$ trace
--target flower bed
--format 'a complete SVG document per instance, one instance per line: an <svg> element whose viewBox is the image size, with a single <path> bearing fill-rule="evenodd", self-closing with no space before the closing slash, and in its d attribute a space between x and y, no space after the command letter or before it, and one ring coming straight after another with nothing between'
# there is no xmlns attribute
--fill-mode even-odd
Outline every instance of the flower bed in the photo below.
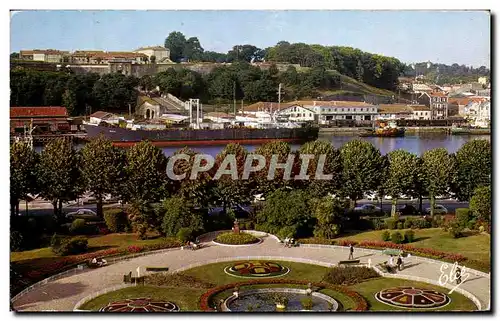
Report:
<svg viewBox="0 0 500 321"><path fill-rule="evenodd" d="M248 233L243 233L241 232L238 234L231 232L226 232L228 233L223 233L218 235L215 240L215 242L223 244L234 245L241 245L258 243L260 240L254 236Z"/></svg>
<svg viewBox="0 0 500 321"><path fill-rule="evenodd" d="M310 284L315 287L324 288L336 291L345 295L352 299L355 304L354 311L366 311L368 308L368 304L365 298L358 293L347 288L346 287L317 282L312 282L300 280L275 279L273 280L254 280L243 282L233 283L227 284L213 288L203 294L200 299L200 307L202 311L215 312L215 310L210 305L210 299L216 294L236 287L240 288L244 286L262 284L293 284L306 285Z"/></svg>

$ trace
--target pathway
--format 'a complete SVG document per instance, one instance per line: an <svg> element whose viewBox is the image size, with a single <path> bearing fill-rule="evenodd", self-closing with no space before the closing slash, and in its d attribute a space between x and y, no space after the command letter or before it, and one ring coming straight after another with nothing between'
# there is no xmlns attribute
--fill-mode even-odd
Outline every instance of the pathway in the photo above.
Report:
<svg viewBox="0 0 500 321"><path fill-rule="evenodd" d="M263 242L257 245L242 247L217 246L212 243L207 243L206 247L196 251L186 250L175 250L158 254L153 254L118 262L105 267L74 275L50 282L25 294L14 302L15 309L21 311L36 311L47 310L72 311L75 306L81 299L101 290L118 285L123 284L123 275L131 271L134 275L138 266L168 266L171 271L194 265L204 264L209 261L222 260L245 256L260 256L285 257L292 261L305 259L319 261L325 264L335 264L348 258L348 248L305 247L285 248L270 237L265 237ZM412 257L404 262L409 266L397 274L415 276L434 280L438 280L441 274L439 264L417 257ZM481 301L484 310L487 307L490 299L490 279L471 274L469 280L460 286L474 295ZM369 258L374 265L387 260L387 256L378 251L355 248L355 257L360 259L362 263L367 263Z"/></svg>

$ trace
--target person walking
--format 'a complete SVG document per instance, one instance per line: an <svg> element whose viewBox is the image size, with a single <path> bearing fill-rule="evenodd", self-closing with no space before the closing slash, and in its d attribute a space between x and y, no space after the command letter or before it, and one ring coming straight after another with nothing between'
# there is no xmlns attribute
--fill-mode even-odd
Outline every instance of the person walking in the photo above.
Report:
<svg viewBox="0 0 500 321"><path fill-rule="evenodd" d="M350 244L349 249L349 257L348 259L350 260L354 260L354 255L353 257L354 249L354 248L352 244Z"/></svg>
<svg viewBox="0 0 500 321"><path fill-rule="evenodd" d="M401 256L398 256L397 261L397 267L399 271L401 271L402 261L402 260Z"/></svg>
<svg viewBox="0 0 500 321"><path fill-rule="evenodd" d="M456 283L457 285L461 283L462 282L462 278L461 277L462 272L460 268L461 267L457 267L456 272L456 276L455 274L456 279Z"/></svg>

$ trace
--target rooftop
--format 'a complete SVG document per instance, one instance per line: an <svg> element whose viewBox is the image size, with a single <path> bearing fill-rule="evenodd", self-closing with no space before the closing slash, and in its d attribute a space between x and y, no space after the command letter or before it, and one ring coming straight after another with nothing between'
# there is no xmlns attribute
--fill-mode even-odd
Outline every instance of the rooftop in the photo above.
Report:
<svg viewBox="0 0 500 321"><path fill-rule="evenodd" d="M56 107L10 107L10 118L17 118L38 117L66 117L68 116L66 107Z"/></svg>
<svg viewBox="0 0 500 321"><path fill-rule="evenodd" d="M167 49L165 47L161 46L150 46L146 47L141 47L133 51L151 50L162 50L167 51Z"/></svg>

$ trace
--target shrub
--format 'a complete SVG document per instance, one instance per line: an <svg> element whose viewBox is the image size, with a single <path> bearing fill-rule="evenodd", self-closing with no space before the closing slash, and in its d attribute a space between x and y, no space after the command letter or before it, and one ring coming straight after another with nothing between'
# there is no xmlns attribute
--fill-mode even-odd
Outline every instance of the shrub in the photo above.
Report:
<svg viewBox="0 0 500 321"><path fill-rule="evenodd" d="M403 241L403 237L400 232L393 232L391 235L391 242L395 243L396 244L401 244Z"/></svg>
<svg viewBox="0 0 500 321"><path fill-rule="evenodd" d="M436 215L432 220L431 225L433 228L442 227L444 223L444 220L442 216L440 215Z"/></svg>
<svg viewBox="0 0 500 321"><path fill-rule="evenodd" d="M383 241L389 241L390 239L390 235L389 231L385 230L387 231L383 231L381 235L381 237Z"/></svg>
<svg viewBox="0 0 500 321"><path fill-rule="evenodd" d="M378 277L378 273L374 270L370 268L366 267L334 267L329 269L329 270L324 277L324 281L331 284L342 285L351 285L356 284L368 279Z"/></svg>
<svg viewBox="0 0 500 321"><path fill-rule="evenodd" d="M381 230L386 228L386 224L385 223L382 219L378 218L374 218L376 219L372 219L373 228L376 230Z"/></svg>
<svg viewBox="0 0 500 321"><path fill-rule="evenodd" d="M404 225L402 222L398 222L397 225L397 229L403 229Z"/></svg>
<svg viewBox="0 0 500 321"><path fill-rule="evenodd" d="M120 209L109 209L111 210L106 210L104 213L104 217L107 228L112 232L115 233L123 232L128 229L129 223L128 218L126 213Z"/></svg>
<svg viewBox="0 0 500 321"><path fill-rule="evenodd" d="M205 281L189 275L184 274L181 272L177 273L154 273L150 274L145 277L145 283L156 286L182 287L196 288L201 289L207 289L212 288L216 285Z"/></svg>
<svg viewBox="0 0 500 321"><path fill-rule="evenodd" d="M411 243L413 242L415 238L415 234L413 230L409 230L405 231L404 235L404 239L406 243Z"/></svg>
<svg viewBox="0 0 500 321"><path fill-rule="evenodd" d="M252 230L254 229L254 223L251 221L250 221L246 223L247 225L247 229Z"/></svg>
<svg viewBox="0 0 500 321"><path fill-rule="evenodd" d="M305 298L301 299L301 304L303 309L306 310L311 310L313 306L313 302L312 298L306 297L308 298Z"/></svg>
<svg viewBox="0 0 500 321"><path fill-rule="evenodd" d="M23 250L23 235L18 231L12 231L10 234L10 250L13 251L19 251Z"/></svg>
<svg viewBox="0 0 500 321"><path fill-rule="evenodd" d="M469 230L474 230L476 226L477 220L474 218L467 223L467 228L471 229Z"/></svg>
<svg viewBox="0 0 500 321"><path fill-rule="evenodd" d="M70 255L78 254L86 252L88 248L88 240L84 237L75 237L68 240L65 239L61 240L60 238L58 244L56 240L57 245L52 247L52 250L55 254L63 256Z"/></svg>
<svg viewBox="0 0 500 321"><path fill-rule="evenodd" d="M189 228L187 228L183 227L185 228L180 228L178 232L177 233L177 238L183 243L184 243L192 239L192 237L193 231Z"/></svg>
<svg viewBox="0 0 500 321"><path fill-rule="evenodd" d="M415 219L411 217L410 217L406 218L406 219L404 223L404 227L405 229L409 229L414 227Z"/></svg>
<svg viewBox="0 0 500 321"><path fill-rule="evenodd" d="M69 231L74 234L86 234L86 223L84 219L75 219L71 224Z"/></svg>
<svg viewBox="0 0 500 321"><path fill-rule="evenodd" d="M388 229L396 229L397 225L397 221L396 220L392 218L389 218L385 220L385 224L386 223Z"/></svg>
<svg viewBox="0 0 500 321"><path fill-rule="evenodd" d="M282 239L287 238L295 238L297 234L297 228L294 226L288 226L281 228L276 235Z"/></svg>
<svg viewBox="0 0 500 321"><path fill-rule="evenodd" d="M471 211L467 208L457 208L455 212L455 220L459 227L463 228L467 227L468 223L471 219L472 218Z"/></svg>
<svg viewBox="0 0 500 321"><path fill-rule="evenodd" d="M246 230L247 228L247 227L246 223L241 223L239 224L240 230Z"/></svg>
<svg viewBox="0 0 500 321"><path fill-rule="evenodd" d="M226 232L228 233L223 233L218 235L215 240L217 242L224 244L239 245L256 243L260 240L259 239L248 233L242 233L236 234L232 232Z"/></svg>
<svg viewBox="0 0 500 321"><path fill-rule="evenodd" d="M430 228L432 226L430 222L425 219L418 219L414 221L414 226L419 229Z"/></svg>
<svg viewBox="0 0 500 321"><path fill-rule="evenodd" d="M450 222L449 228L448 230L450 234L453 238L459 238L463 236L462 231L463 229L457 221L452 221L454 222Z"/></svg>
<svg viewBox="0 0 500 321"><path fill-rule="evenodd" d="M490 186L483 186L475 189L469 203L470 209L473 216L479 219L490 221L491 219L491 204L492 206L491 197L491 190Z"/></svg>

